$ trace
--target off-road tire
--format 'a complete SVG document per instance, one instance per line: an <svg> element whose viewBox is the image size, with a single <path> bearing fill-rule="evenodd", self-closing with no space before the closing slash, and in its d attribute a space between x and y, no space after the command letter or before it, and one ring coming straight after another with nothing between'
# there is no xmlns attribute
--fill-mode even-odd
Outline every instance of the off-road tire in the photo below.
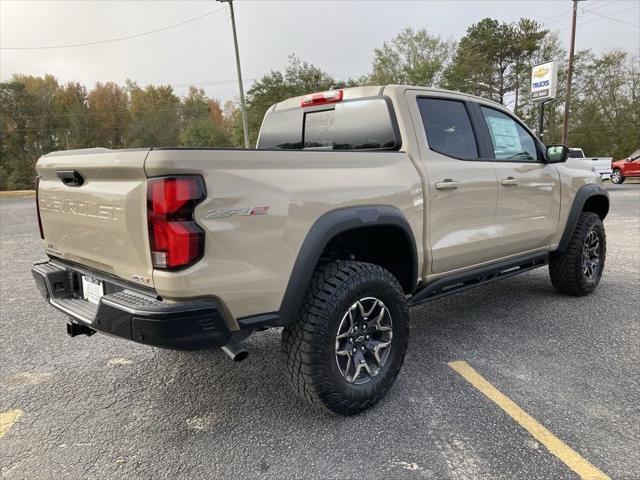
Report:
<svg viewBox="0 0 640 480"><path fill-rule="evenodd" d="M313 405L337 414L352 415L372 406L384 396L396 379L405 356L409 334L409 318L405 295L396 278L388 271L377 265L353 261L337 261L322 265L315 271L307 291L305 300L297 319L282 330L282 350L288 376L294 390L298 395ZM349 383L339 371L335 356L336 338L341 320L351 305L365 297L375 297L384 303L393 321L393 335L387 360L377 375L363 384Z"/></svg>
<svg viewBox="0 0 640 480"><path fill-rule="evenodd" d="M612 183L616 184L620 184L624 183L625 179L623 175L622 174L621 170L617 169L614 169L610 178Z"/></svg>
<svg viewBox="0 0 640 480"><path fill-rule="evenodd" d="M604 267L606 255L606 236L603 222L597 214L590 212L583 212L580 216L566 251L562 253L552 253L550 258L549 271L552 283L556 290L562 293L574 296L583 296L591 293L599 283ZM588 235L591 231L595 231L599 239L600 245L600 262L597 272L590 278L585 275L583 267L583 248Z"/></svg>

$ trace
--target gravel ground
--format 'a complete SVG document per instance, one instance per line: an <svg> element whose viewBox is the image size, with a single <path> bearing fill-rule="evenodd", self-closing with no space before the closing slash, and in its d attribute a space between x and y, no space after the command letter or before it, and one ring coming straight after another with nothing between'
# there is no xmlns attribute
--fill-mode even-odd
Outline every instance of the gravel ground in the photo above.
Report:
<svg viewBox="0 0 640 480"><path fill-rule="evenodd" d="M0 441L0 477L9 479L146 478L154 479L197 478L523 478L552 479L577 478L576 474L447 365L450 361L463 359L512 400L595 466L616 479L640 479L640 367L638 313L640 309L640 187L637 183L609 187L613 209L605 222L609 247L605 274L597 291L587 298L569 298L553 292L546 267L427 304L412 310L412 338L405 365L393 389L377 407L353 418L334 417L313 411L291 393L280 367L279 330L255 334L247 342L251 355L244 363L233 364L218 350L185 353L161 350L103 336L69 338L65 332L65 316L45 304L35 289L29 266L44 257L37 231L33 198L0 199L0 412L19 408L24 413Z"/></svg>

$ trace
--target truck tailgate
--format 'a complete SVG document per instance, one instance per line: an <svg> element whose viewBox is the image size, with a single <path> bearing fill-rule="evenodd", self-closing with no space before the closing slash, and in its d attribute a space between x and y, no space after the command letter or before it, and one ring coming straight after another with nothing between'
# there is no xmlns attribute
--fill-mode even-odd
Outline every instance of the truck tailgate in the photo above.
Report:
<svg viewBox="0 0 640 480"><path fill-rule="evenodd" d="M153 286L146 216L146 178L144 164L148 149L114 151L106 149L90 149L70 152L59 152L42 157L37 164L36 169L39 176L38 199L44 237L45 251L50 255L71 261L148 286Z"/></svg>
<svg viewBox="0 0 640 480"><path fill-rule="evenodd" d="M592 167L594 168L596 172L601 173L611 173L612 169L612 157L597 157L595 158L591 158L592 163Z"/></svg>

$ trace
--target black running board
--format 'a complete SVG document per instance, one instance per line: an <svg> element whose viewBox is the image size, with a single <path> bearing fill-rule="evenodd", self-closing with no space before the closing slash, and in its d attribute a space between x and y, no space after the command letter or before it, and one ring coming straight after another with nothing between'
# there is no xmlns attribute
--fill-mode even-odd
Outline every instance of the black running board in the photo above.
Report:
<svg viewBox="0 0 640 480"><path fill-rule="evenodd" d="M549 253L545 252L524 257L520 257L456 274L440 278L426 284L415 293L409 300L409 306L414 306L432 300L456 293L481 285L497 280L505 278L546 265L549 261Z"/></svg>

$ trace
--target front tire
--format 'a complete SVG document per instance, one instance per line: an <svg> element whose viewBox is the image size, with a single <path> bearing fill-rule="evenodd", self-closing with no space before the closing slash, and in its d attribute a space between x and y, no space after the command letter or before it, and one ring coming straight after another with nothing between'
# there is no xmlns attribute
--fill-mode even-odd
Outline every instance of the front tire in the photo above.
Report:
<svg viewBox="0 0 640 480"><path fill-rule="evenodd" d="M288 376L296 393L312 404L335 413L346 415L355 414L373 405L383 397L395 381L405 357L409 334L409 317L404 293L395 277L381 266L353 261L337 261L320 266L313 275L299 318L283 329L282 346Z"/></svg>
<svg viewBox="0 0 640 480"><path fill-rule="evenodd" d="M625 179L620 169L614 169L612 173L611 178L612 183L617 184L621 184L623 183Z"/></svg>
<svg viewBox="0 0 640 480"><path fill-rule="evenodd" d="M602 220L597 214L590 212L583 212L580 216L566 251L562 253L552 253L549 266L549 271L553 287L562 293L575 296L583 296L591 293L595 289L599 282L603 272L606 256L606 236Z"/></svg>

